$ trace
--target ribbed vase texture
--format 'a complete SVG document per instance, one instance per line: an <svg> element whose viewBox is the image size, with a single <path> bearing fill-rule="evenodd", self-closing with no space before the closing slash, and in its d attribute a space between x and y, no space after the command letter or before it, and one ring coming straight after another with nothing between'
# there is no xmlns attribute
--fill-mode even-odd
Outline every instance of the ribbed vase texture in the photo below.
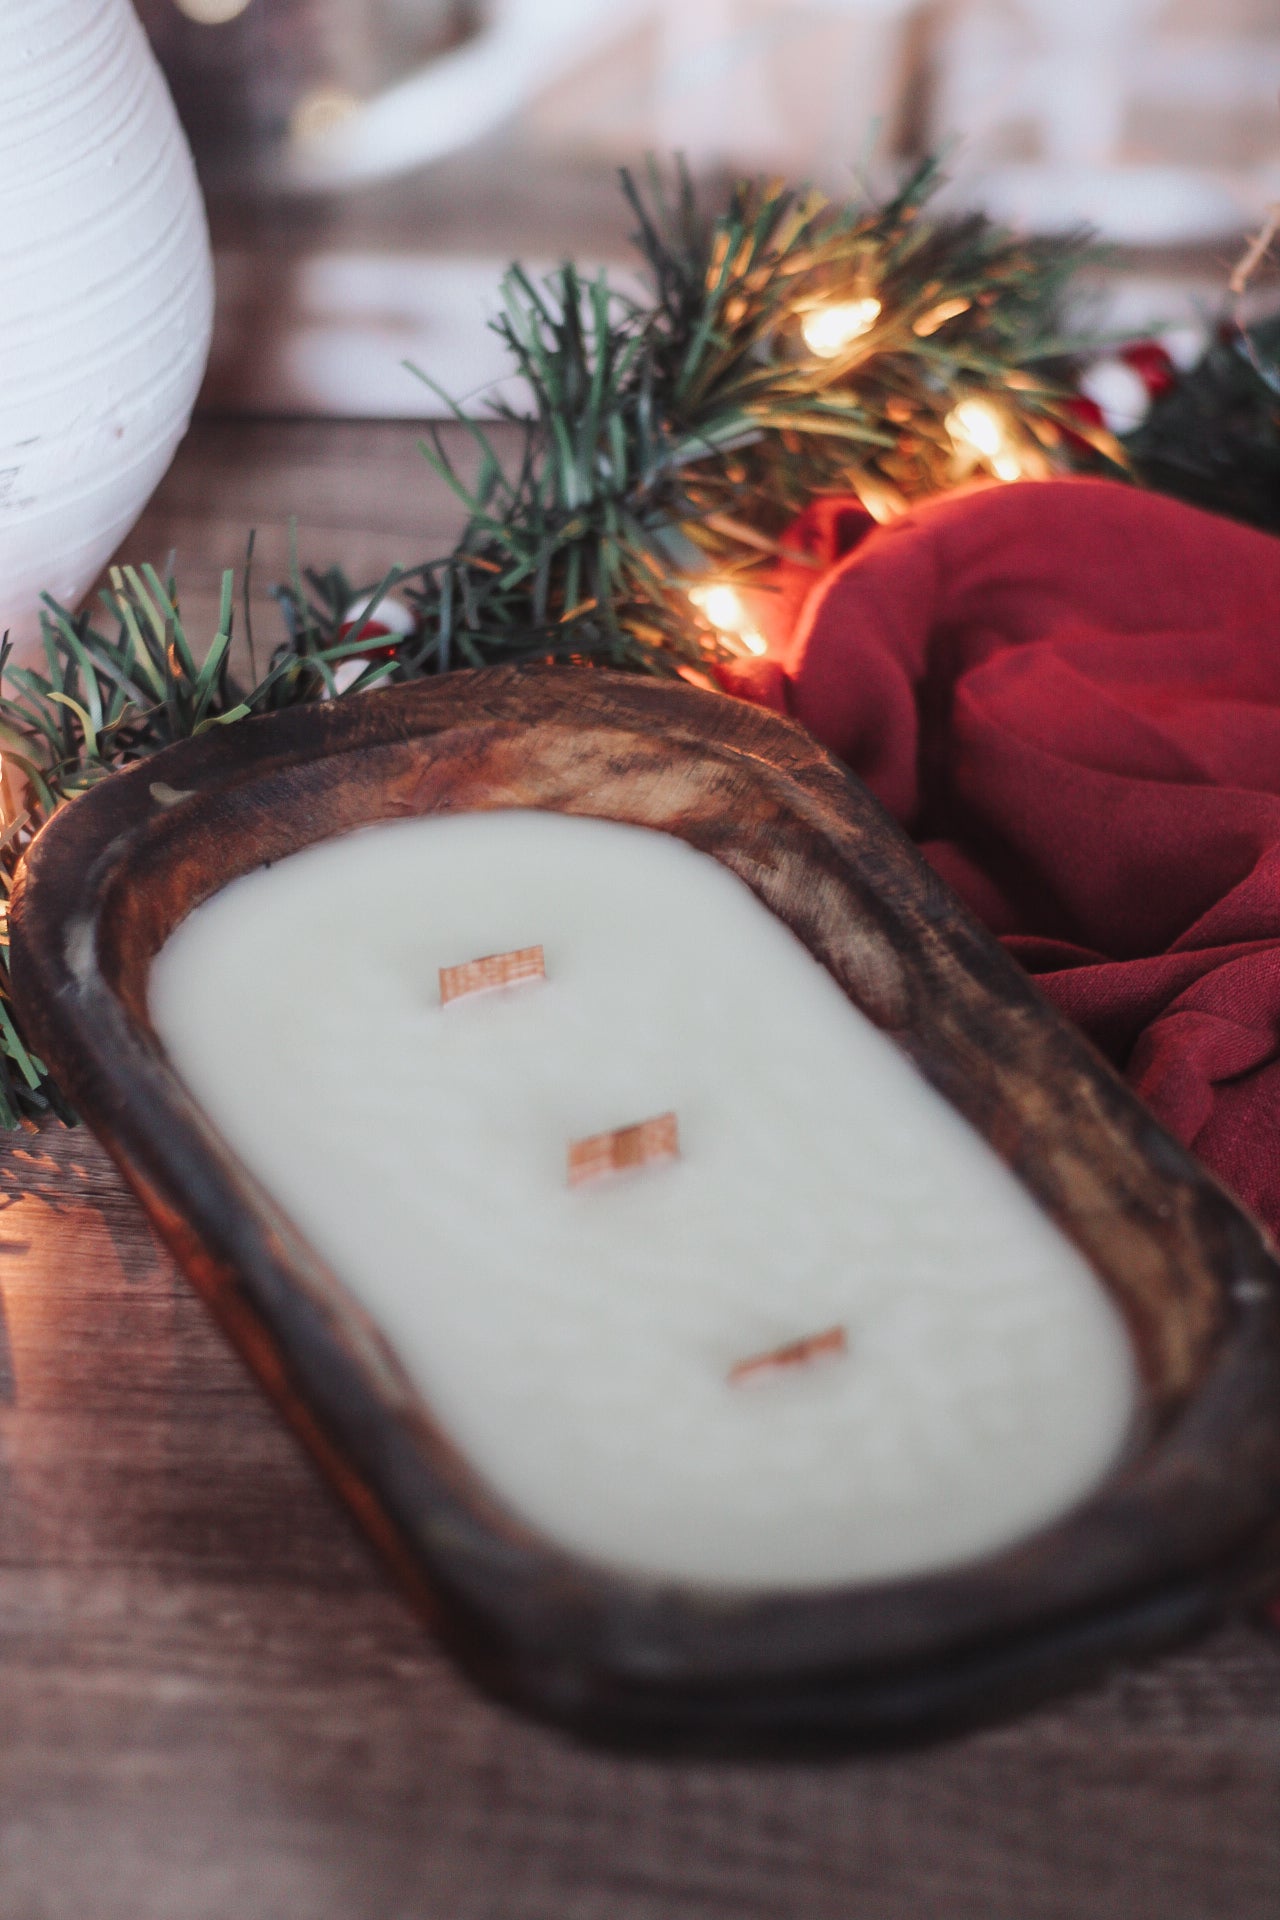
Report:
<svg viewBox="0 0 1280 1920"><path fill-rule="evenodd" d="M27 657L37 642L42 592L72 606L84 595L151 495L186 427L205 365L212 324L212 274L206 222L188 148L155 59L128 0L0 0L0 623Z"/></svg>

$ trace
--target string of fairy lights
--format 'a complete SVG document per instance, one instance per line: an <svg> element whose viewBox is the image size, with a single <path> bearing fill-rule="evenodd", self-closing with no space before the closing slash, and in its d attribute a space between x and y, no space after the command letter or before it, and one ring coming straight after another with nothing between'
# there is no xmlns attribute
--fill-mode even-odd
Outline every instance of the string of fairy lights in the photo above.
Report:
<svg viewBox="0 0 1280 1920"><path fill-rule="evenodd" d="M978 215L948 221L928 211L940 174L928 161L883 202L835 206L778 182L742 181L719 211L704 209L686 176L652 170L643 189L624 177L649 296L584 277L571 262L537 283L517 266L504 279L496 327L527 396L520 411L500 408L501 435L434 391L476 456L464 472L430 420L423 451L461 504L464 529L452 550L367 583L295 560L273 591L284 625L261 676L243 685L232 670L232 631L253 597L227 569L213 638L187 630L178 582L145 565L117 567L93 604L76 611L47 602L42 666L21 665L0 645L0 1127L33 1123L67 1105L25 1042L9 1004L3 907L29 839L56 809L96 782L193 734L252 715L462 668L551 660L713 680L716 660L765 652L761 602L795 517L818 497L855 495L883 523L923 498L979 476L1006 483L1079 468L1145 478L1144 468L1081 401L1059 314L1082 257L1081 247L1005 233ZM1146 342L1139 359L1168 389L1145 432L1144 459L1170 491L1220 502L1225 479L1243 518L1274 525L1280 489L1280 323L1212 344L1201 368L1174 382Z"/></svg>

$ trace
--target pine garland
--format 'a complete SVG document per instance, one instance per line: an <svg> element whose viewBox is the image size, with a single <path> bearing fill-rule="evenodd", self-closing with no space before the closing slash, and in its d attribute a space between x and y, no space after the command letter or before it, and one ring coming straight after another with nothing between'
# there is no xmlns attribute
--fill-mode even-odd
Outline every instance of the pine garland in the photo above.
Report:
<svg viewBox="0 0 1280 1920"><path fill-rule="evenodd" d="M1197 366L1154 404L1146 420L1124 442L1136 475L1145 485L1268 531L1280 532L1280 316L1247 327L1231 324L1212 342Z"/></svg>
<svg viewBox="0 0 1280 1920"><path fill-rule="evenodd" d="M990 455L956 430L957 408L977 401L1020 472L1086 462L1123 470L1122 448L1072 414L1070 345L1058 332L1060 304L1085 243L1014 238L980 216L943 221L926 210L940 176L930 161L883 204L837 206L778 184L743 182L721 214L707 214L682 171L670 191L654 169L642 190L623 176L653 297L645 303L567 264L539 286L517 265L506 276L497 328L529 393L530 414L502 411L518 450L505 466L484 428L439 395L479 447L479 476L468 486L433 429L422 451L466 508L466 529L452 552L360 589L339 568L303 573L294 554L290 580L275 590L286 630L260 680L241 688L228 670L236 584L225 574L218 630L203 656L183 626L176 585L149 567L114 569L99 608L73 615L51 601L43 621L45 670L16 668L0 644L0 756L25 784L24 807L0 834L0 884L5 900L24 847L55 808L116 769L242 715L468 666L528 660L573 660L664 674L704 672L741 643L707 619L696 598L705 583L765 586L781 533L797 511L820 494L857 492L878 515L957 481ZM9 1003L7 929L0 924L0 1126L30 1125L49 1112L72 1118L40 1061L25 1047ZM393 587L415 616L409 635L376 640L344 624L353 601L367 602L366 624ZM810 345L805 322L838 308L857 318L844 343ZM242 594L248 630L251 541ZM362 662L349 687L338 670Z"/></svg>

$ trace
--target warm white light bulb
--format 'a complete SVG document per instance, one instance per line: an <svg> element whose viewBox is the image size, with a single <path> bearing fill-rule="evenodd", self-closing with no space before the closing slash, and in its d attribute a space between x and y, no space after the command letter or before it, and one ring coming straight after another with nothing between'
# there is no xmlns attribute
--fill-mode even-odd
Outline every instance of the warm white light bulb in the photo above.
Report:
<svg viewBox="0 0 1280 1920"><path fill-rule="evenodd" d="M726 585L715 585L703 590L700 599L701 607L711 624L722 630L736 632L746 624L743 604L734 589Z"/></svg>
<svg viewBox="0 0 1280 1920"><path fill-rule="evenodd" d="M302 145L321 137L357 111L361 102L355 96L342 88L325 86L317 88L303 96L294 108L289 124L292 141Z"/></svg>
<svg viewBox="0 0 1280 1920"><path fill-rule="evenodd" d="M251 0L173 0L177 10L189 19L203 25L219 25L229 22L246 10Z"/></svg>
<svg viewBox="0 0 1280 1920"><path fill-rule="evenodd" d="M958 403L946 416L945 425L956 448L981 458L997 478L1008 483L1023 478L1027 470L998 408L977 397L971 397Z"/></svg>
<svg viewBox="0 0 1280 1920"><path fill-rule="evenodd" d="M881 313L881 302L872 295L855 300L835 303L814 309L804 316L800 329L805 343L814 356L833 359L843 352L857 339L869 331Z"/></svg>
<svg viewBox="0 0 1280 1920"><path fill-rule="evenodd" d="M980 398L968 398L958 403L947 416L945 423L953 442L963 443L966 447L989 460L1006 453L1006 436L1000 417L994 408Z"/></svg>
<svg viewBox="0 0 1280 1920"><path fill-rule="evenodd" d="M691 589L689 597L726 641L734 643L737 650L758 656L768 651L765 637L751 624L750 616L737 592L726 583Z"/></svg>

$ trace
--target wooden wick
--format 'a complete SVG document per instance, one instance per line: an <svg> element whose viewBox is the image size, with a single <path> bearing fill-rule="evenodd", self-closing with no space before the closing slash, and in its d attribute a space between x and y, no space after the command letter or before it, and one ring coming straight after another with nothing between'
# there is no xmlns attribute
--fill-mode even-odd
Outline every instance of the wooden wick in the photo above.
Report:
<svg viewBox="0 0 1280 1920"><path fill-rule="evenodd" d="M674 1112L668 1112L639 1123L572 1142L568 1150L568 1182L574 1186L615 1173L634 1169L653 1162L676 1159L679 1155L677 1119Z"/></svg>
<svg viewBox="0 0 1280 1920"><path fill-rule="evenodd" d="M809 1365L822 1358L842 1356L847 1352L848 1342L845 1328L841 1325L835 1325L824 1330L740 1361L730 1368L727 1378L731 1386L757 1384L778 1374Z"/></svg>
<svg viewBox="0 0 1280 1920"><path fill-rule="evenodd" d="M510 986L545 977L544 951L541 945L480 958L439 970L440 1000L442 1006L457 998Z"/></svg>

